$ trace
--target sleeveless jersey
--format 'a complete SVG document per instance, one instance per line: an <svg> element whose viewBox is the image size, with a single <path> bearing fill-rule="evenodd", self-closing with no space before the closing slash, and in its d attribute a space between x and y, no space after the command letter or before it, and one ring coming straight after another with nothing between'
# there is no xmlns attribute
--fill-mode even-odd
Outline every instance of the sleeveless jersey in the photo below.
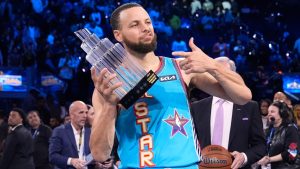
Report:
<svg viewBox="0 0 300 169"><path fill-rule="evenodd" d="M178 67L174 59L161 57L161 66L156 72L159 78L153 86L148 90L146 94L126 110L123 109L119 112L116 123L116 132L119 143L118 152L121 162L121 168L146 168L150 167L159 168L189 168L194 169L198 168L197 163L200 159L199 152L199 148L197 142L190 110L185 86Z"/></svg>

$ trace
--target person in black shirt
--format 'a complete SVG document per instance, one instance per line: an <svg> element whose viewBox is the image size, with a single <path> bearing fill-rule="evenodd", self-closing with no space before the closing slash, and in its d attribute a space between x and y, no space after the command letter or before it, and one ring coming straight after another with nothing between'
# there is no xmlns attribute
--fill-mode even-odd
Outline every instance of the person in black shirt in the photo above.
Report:
<svg viewBox="0 0 300 169"><path fill-rule="evenodd" d="M54 168L50 165L49 160L49 154L48 150L49 146L49 139L51 136L52 132L51 128L41 123L41 120L39 114L37 110L33 110L28 112L27 118L34 143L34 151L33 158L34 156L35 169L50 169Z"/></svg>
<svg viewBox="0 0 300 169"><path fill-rule="evenodd" d="M299 138L297 130L297 126L289 120L289 110L287 106L284 102L278 102L278 101L271 104L268 109L268 117L270 121L274 117L274 127L269 127L269 131L267 133L267 141L268 147L267 155L265 156L256 163L259 165L266 166L271 163L271 168L281 169L288 168L300 168L298 156L299 152Z"/></svg>

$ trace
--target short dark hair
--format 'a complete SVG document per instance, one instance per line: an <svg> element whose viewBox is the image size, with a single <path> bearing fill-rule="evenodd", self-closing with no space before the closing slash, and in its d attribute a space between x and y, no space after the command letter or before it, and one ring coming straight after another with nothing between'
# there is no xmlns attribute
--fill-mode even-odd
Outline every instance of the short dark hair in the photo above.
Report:
<svg viewBox="0 0 300 169"><path fill-rule="evenodd" d="M90 110L93 106L89 104L85 104L87 105L87 109Z"/></svg>
<svg viewBox="0 0 300 169"><path fill-rule="evenodd" d="M40 114L38 110L33 110L35 109L28 111L27 116L30 114L35 112L40 118Z"/></svg>
<svg viewBox="0 0 300 169"><path fill-rule="evenodd" d="M120 13L125 10L133 7L143 7L140 4L136 3L126 3L122 5L115 9L112 14L110 19L110 23L112 28L112 30L118 30L120 28L119 21L120 17Z"/></svg>
<svg viewBox="0 0 300 169"><path fill-rule="evenodd" d="M24 124L26 121L26 117L24 112L23 109L19 108L13 108L11 111L17 112L20 116L22 119Z"/></svg>

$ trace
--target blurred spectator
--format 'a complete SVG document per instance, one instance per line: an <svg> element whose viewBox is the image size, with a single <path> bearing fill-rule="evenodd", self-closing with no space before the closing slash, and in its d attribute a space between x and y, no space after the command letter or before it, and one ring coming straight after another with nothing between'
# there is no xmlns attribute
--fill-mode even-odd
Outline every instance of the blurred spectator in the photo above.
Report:
<svg viewBox="0 0 300 169"><path fill-rule="evenodd" d="M40 96L37 97L37 102L35 107L33 108L36 110L38 110L39 114L39 115L41 119L44 124L49 125L50 118L51 114L45 98L46 97Z"/></svg>
<svg viewBox="0 0 300 169"><path fill-rule="evenodd" d="M213 3L209 0L205 0L205 2L203 4L203 10L208 11L206 12L211 12L214 8L214 7Z"/></svg>
<svg viewBox="0 0 300 169"><path fill-rule="evenodd" d="M196 11L197 12L199 10L201 10L202 6L201 7L201 2L198 0L193 0L191 3L191 14L194 15Z"/></svg>
<svg viewBox="0 0 300 169"><path fill-rule="evenodd" d="M169 22L170 22L170 26L174 29L172 30L178 30L180 28L181 24L181 20L179 16L175 14L173 14Z"/></svg>
<svg viewBox="0 0 300 169"><path fill-rule="evenodd" d="M60 125L60 119L56 117L51 117L49 122L49 126L53 129Z"/></svg>
<svg viewBox="0 0 300 169"><path fill-rule="evenodd" d="M213 28L214 20L212 16L211 17L211 13L207 12L205 12L205 15L201 18L201 22L203 29L209 31L207 30L212 30Z"/></svg>
<svg viewBox="0 0 300 169"><path fill-rule="evenodd" d="M69 115L67 114L64 118L64 123L62 124L66 124L70 122L71 120Z"/></svg>
<svg viewBox="0 0 300 169"><path fill-rule="evenodd" d="M34 147L33 146L33 140L31 135L29 131L23 125L26 119L26 117L22 109L16 108L15 108L10 111L8 121L8 125L10 126L10 130L8 135L5 141L4 149L2 158L0 161L0 168L3 169L17 169L21 168L28 169L34 169L33 154Z"/></svg>
<svg viewBox="0 0 300 169"><path fill-rule="evenodd" d="M8 0L3 0L0 4L0 16L2 19L5 18L9 18L10 22L13 18L13 10L11 2ZM8 17L4 15L7 13L8 15Z"/></svg>
<svg viewBox="0 0 300 169"><path fill-rule="evenodd" d="M97 23L93 21L88 23L83 27L86 28L93 33L94 33L100 38L104 37L104 33L102 28L96 24Z"/></svg>
<svg viewBox="0 0 300 169"><path fill-rule="evenodd" d="M291 99L287 98L286 103L289 109L290 108L292 111L293 109L293 107Z"/></svg>
<svg viewBox="0 0 300 169"><path fill-rule="evenodd" d="M57 118L55 119L60 119L61 113L61 111L57 96L56 96L51 93L49 93L48 95L47 93L46 99L46 103L45 103L47 106L50 114L50 118L53 117Z"/></svg>
<svg viewBox="0 0 300 169"><path fill-rule="evenodd" d="M224 18L224 20L225 24L229 24L228 25L234 22L234 18L235 19L231 11L232 10L225 9Z"/></svg>
<svg viewBox="0 0 300 169"><path fill-rule="evenodd" d="M272 102L270 101L272 100L267 99L263 99L259 102L260 104L260 112L262 120L263 126L263 128L265 135L267 134L267 130L269 126L268 121L268 108Z"/></svg>
<svg viewBox="0 0 300 169"><path fill-rule="evenodd" d="M48 4L48 0L31 0L32 6L35 12L38 13L42 13L45 8L46 8Z"/></svg>
<svg viewBox="0 0 300 169"><path fill-rule="evenodd" d="M49 138L51 137L52 131L49 127L41 123L41 119L40 119L38 111L34 110L28 112L27 117L27 118L29 125L30 130L32 135L34 147L33 160L34 158L35 169L52 169L52 167L49 162L49 154L48 150L49 146Z"/></svg>
<svg viewBox="0 0 300 169"><path fill-rule="evenodd" d="M287 96L282 92L279 91L275 93L273 98L273 102L280 101L278 102L283 102L287 103Z"/></svg>
<svg viewBox="0 0 300 169"><path fill-rule="evenodd" d="M242 43L241 40L237 39L239 40L236 40L236 43L234 47L233 48L234 54L237 55L235 54L239 54L243 55L244 53L245 47Z"/></svg>
<svg viewBox="0 0 300 169"><path fill-rule="evenodd" d="M37 48L37 38L41 37L40 36L40 30L37 26L35 22L31 19L30 19L27 25L26 24L23 30L23 34L22 32L23 37L22 38L23 44L28 45L30 45L30 47L33 51L34 50Z"/></svg>
<svg viewBox="0 0 300 169"><path fill-rule="evenodd" d="M239 14L239 8L238 3L234 0L230 0L231 6L231 10L234 15L234 16L238 16Z"/></svg>
<svg viewBox="0 0 300 169"><path fill-rule="evenodd" d="M227 10L231 11L231 3L229 1L225 0L222 1L222 6L223 10L229 9Z"/></svg>
<svg viewBox="0 0 300 169"><path fill-rule="evenodd" d="M171 46L172 51L188 51L186 42L180 38L180 34L179 36L178 34L172 43L172 48Z"/></svg>
<svg viewBox="0 0 300 169"><path fill-rule="evenodd" d="M155 21L159 20L160 16L160 13L158 9L156 8L158 7L152 7L154 6L150 7L148 11L149 11L149 15L152 21L153 22L157 22Z"/></svg>
<svg viewBox="0 0 300 169"><path fill-rule="evenodd" d="M224 37L223 36L219 36L218 41L219 42L216 42L213 46L213 52L215 56L216 57L225 56L229 57L229 44L228 44L224 41Z"/></svg>
<svg viewBox="0 0 300 169"><path fill-rule="evenodd" d="M296 104L295 106L294 104L293 111L296 121L296 125L297 124L299 131L300 129L300 104Z"/></svg>
<svg viewBox="0 0 300 169"><path fill-rule="evenodd" d="M56 30L52 30L48 35L47 37L47 41L49 45L54 45L55 39L57 35L55 34L57 33Z"/></svg>
<svg viewBox="0 0 300 169"><path fill-rule="evenodd" d="M102 17L100 12L94 9L93 8L93 12L90 14L90 18L91 22L93 22L98 26L102 25L101 24L101 20L102 22L101 17Z"/></svg>
<svg viewBox="0 0 300 169"><path fill-rule="evenodd" d="M300 37L295 41L294 45L294 49L299 56L300 54Z"/></svg>
<svg viewBox="0 0 300 169"><path fill-rule="evenodd" d="M0 159L1 159L3 151L5 139L6 139L8 132L8 125L7 123L4 115L4 111L2 110L0 110Z"/></svg>

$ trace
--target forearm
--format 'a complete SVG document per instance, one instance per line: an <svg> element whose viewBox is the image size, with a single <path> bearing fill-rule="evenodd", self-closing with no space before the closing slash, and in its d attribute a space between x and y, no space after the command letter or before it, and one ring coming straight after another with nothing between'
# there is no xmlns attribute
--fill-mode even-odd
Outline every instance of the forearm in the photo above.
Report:
<svg viewBox="0 0 300 169"><path fill-rule="evenodd" d="M251 100L252 95L250 90L245 84L242 78L236 73L232 71L227 69L222 65L216 62L213 62L211 67L208 71L208 72L207 76L211 76L207 79L210 79L212 84L216 85L215 89L220 90L216 92L216 94L220 94L219 96L217 95L216 96L224 98L224 99L232 101L237 104L244 104ZM198 81L203 84L203 81ZM213 92L215 91L210 91Z"/></svg>
<svg viewBox="0 0 300 169"><path fill-rule="evenodd" d="M269 161L270 163L275 162L282 161L283 159L281 155L282 154L279 154L271 157L269 157Z"/></svg>
<svg viewBox="0 0 300 169"><path fill-rule="evenodd" d="M92 154L95 160L98 161L102 162L108 159L110 156L114 141L115 128L116 112L116 106L114 105L107 104L102 100L100 95L95 92L94 91L93 100L93 105L95 109L95 116L94 121L92 127L90 141L90 146Z"/></svg>
<svg viewBox="0 0 300 169"><path fill-rule="evenodd" d="M221 64L217 63L216 64L215 68L209 71L208 72L217 80L224 90L227 95L229 96L232 101L238 104L244 104L251 100L252 95L250 90L245 84L243 80L240 75L235 72L224 68Z"/></svg>

